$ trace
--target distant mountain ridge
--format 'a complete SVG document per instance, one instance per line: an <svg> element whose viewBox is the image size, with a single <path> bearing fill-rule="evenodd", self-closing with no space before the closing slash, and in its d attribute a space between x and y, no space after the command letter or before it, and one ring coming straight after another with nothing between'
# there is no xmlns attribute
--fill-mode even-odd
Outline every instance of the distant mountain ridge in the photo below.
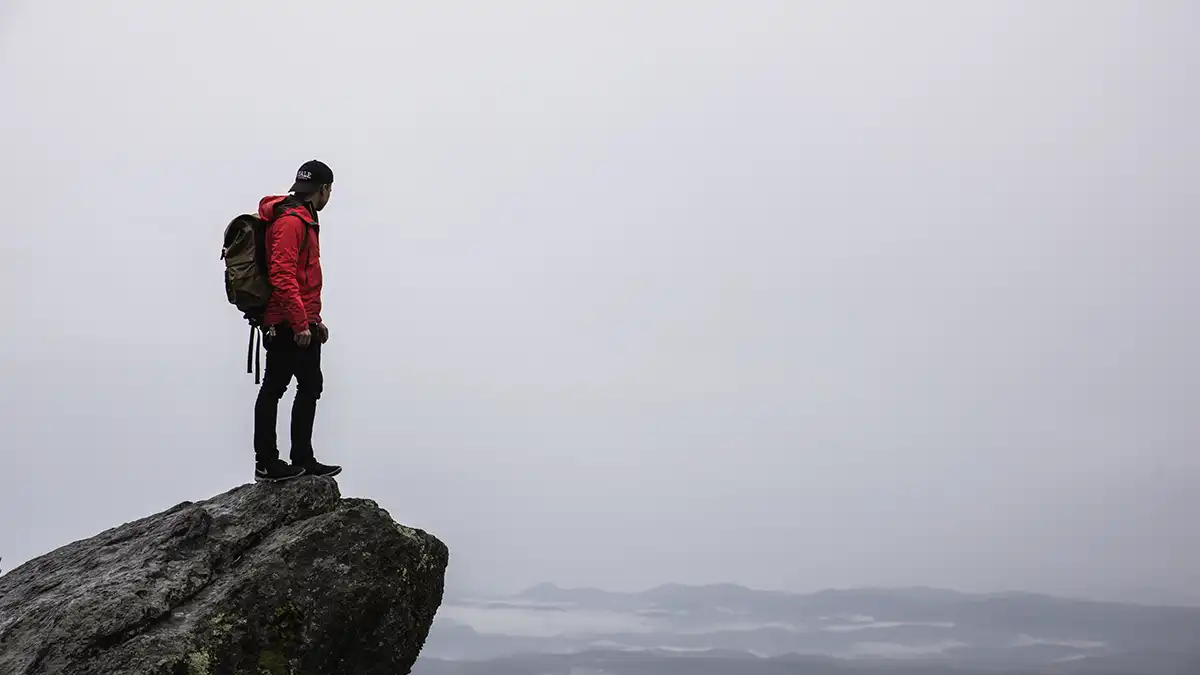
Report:
<svg viewBox="0 0 1200 675"><path fill-rule="evenodd" d="M972 599L1011 598L1041 599L1106 604L1160 606L1190 606L1186 605L1167 605L1104 600L1022 591L967 592L928 586L902 586L898 587L870 586L831 588L808 592L802 592L768 589L758 589L734 583L693 584L667 583L636 591L614 591L593 587L564 587L551 582L542 582L510 595L496 596L502 598L515 598L544 601L584 601L608 597L619 597L645 599L667 599L701 595L709 599L726 598L829 598L846 599L856 597L871 597L883 595L929 601L959 601Z"/></svg>
<svg viewBox="0 0 1200 675"><path fill-rule="evenodd" d="M1028 602L1060 607L1070 605L1127 610L1138 607L1166 611L1178 616L1188 616L1200 611L1200 605L1183 601L1164 604L1093 599L1014 590L989 592L966 592L929 586L832 588L809 592L757 589L734 583L694 584L667 583L637 591L610 591L594 587L571 588L559 586L551 582L542 582L513 594L495 598L552 603L593 604L605 606L627 606L634 603L693 604L730 603L734 605L753 603L800 605L836 608L857 602L906 611L968 603L999 602Z"/></svg>
<svg viewBox="0 0 1200 675"><path fill-rule="evenodd" d="M532 599L559 596L595 597L600 595L642 597L668 596L677 593L701 592L721 594L774 595L793 597L832 595L840 596L882 593L941 599L1035 597L1084 602L1091 602L1130 605L1185 607L1200 608L1200 593L1176 593L1148 588L1128 591L1127 595L1135 594L1152 598L1141 600L1118 599L1077 594L1035 592L1020 590L1005 590L985 592L971 592L924 585L904 586L866 586L832 587L814 591L792 591L777 589L760 589L737 583L688 584L669 582L635 591L617 591L588 586L584 587L563 586L552 582L541 582L514 593L495 596L499 597Z"/></svg>

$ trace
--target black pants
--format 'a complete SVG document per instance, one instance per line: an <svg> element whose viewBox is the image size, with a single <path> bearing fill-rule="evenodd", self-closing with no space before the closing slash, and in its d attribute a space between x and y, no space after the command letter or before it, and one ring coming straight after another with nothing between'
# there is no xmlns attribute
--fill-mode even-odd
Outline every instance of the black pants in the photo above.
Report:
<svg viewBox="0 0 1200 675"><path fill-rule="evenodd" d="M278 459L277 430L278 405L293 378L297 383L291 418L290 438L291 442L290 456L292 463L303 462L313 459L312 435L317 402L323 390L323 377L320 364L321 346L316 326L310 326L312 340L306 348L296 344L293 331L285 325L265 330L263 344L267 354L262 384L255 405L254 447L257 463Z"/></svg>

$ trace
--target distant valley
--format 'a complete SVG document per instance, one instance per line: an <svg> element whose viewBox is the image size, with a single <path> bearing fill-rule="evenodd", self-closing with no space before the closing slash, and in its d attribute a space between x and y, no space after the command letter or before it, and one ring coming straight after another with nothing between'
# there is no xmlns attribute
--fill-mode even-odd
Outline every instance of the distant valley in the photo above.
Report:
<svg viewBox="0 0 1200 675"><path fill-rule="evenodd" d="M755 590L731 584L703 586L666 585L636 593L622 593L540 584L516 595L451 599L444 603L414 674L421 675L473 675L487 673L518 675L590 675L745 674L919 673L952 675L980 669L1007 673L1071 675L1194 675L1200 672L1200 608L1095 602L1019 593L967 594L931 588L831 590L808 594Z"/></svg>

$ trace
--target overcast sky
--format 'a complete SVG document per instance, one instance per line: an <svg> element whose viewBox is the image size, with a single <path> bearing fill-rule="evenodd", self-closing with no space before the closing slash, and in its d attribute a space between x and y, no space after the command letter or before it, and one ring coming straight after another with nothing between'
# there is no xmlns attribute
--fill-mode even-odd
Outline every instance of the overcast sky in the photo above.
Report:
<svg viewBox="0 0 1200 675"><path fill-rule="evenodd" d="M246 326L224 295L218 245L228 219L285 190L302 161L320 157L336 172L333 200L322 216L325 318L331 330L316 429L318 458L343 465L342 493L374 498L399 521L433 531L451 547L450 589L510 590L541 581L632 590L664 582L737 582L764 588L926 584L970 590L1024 589L1100 595L1149 588L1200 595L1200 392L1199 5L1182 1L566 2L62 2L0 1L0 182L3 198L0 569L184 500L199 500L252 480L251 414L256 388L245 370ZM293 387L280 410L283 454Z"/></svg>

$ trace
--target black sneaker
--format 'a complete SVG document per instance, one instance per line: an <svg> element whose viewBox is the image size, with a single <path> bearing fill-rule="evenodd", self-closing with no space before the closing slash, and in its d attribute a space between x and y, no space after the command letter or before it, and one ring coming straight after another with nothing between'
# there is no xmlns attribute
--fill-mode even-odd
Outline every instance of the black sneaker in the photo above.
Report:
<svg viewBox="0 0 1200 675"><path fill-rule="evenodd" d="M294 466L278 459L270 462L258 463L255 470L255 482L278 482L296 478L305 474L305 468L298 466Z"/></svg>
<svg viewBox="0 0 1200 675"><path fill-rule="evenodd" d="M325 465L313 459L311 460L295 462L295 466L303 468L304 472L308 475L323 477L329 477L338 475L342 470L342 466L332 465Z"/></svg>

